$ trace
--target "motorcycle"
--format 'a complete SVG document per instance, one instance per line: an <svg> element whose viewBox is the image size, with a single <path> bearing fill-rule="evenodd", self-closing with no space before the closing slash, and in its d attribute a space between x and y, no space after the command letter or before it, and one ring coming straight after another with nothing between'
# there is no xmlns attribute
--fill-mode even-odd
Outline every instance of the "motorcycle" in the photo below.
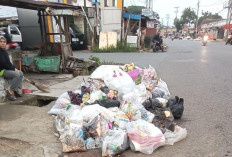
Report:
<svg viewBox="0 0 232 157"><path fill-rule="evenodd" d="M228 44L232 45L232 35L229 35L227 41L226 42L226 46Z"/></svg>
<svg viewBox="0 0 232 157"><path fill-rule="evenodd" d="M208 42L208 36L205 35L203 38L203 42L202 40L203 46L207 46L206 45Z"/></svg>
<svg viewBox="0 0 232 157"><path fill-rule="evenodd" d="M152 45L153 51L153 52L157 52L161 50L163 53L164 50L162 44L161 44L157 41L153 41L153 47Z"/></svg>
<svg viewBox="0 0 232 157"><path fill-rule="evenodd" d="M8 44L7 45L7 50L21 50L21 48L19 44L17 43L10 43Z"/></svg>

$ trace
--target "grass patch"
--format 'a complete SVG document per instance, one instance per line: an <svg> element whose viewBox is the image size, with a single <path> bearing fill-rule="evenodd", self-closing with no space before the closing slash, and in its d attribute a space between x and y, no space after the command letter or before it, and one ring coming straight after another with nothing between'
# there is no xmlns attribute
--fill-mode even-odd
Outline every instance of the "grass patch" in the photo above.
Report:
<svg viewBox="0 0 232 157"><path fill-rule="evenodd" d="M110 52L112 53L117 52L138 52L137 48L133 47L130 47L127 43L123 42L124 43L118 42L117 43L117 47L110 46L110 47L102 49L99 49L98 43L94 48L93 46L93 52L99 53Z"/></svg>

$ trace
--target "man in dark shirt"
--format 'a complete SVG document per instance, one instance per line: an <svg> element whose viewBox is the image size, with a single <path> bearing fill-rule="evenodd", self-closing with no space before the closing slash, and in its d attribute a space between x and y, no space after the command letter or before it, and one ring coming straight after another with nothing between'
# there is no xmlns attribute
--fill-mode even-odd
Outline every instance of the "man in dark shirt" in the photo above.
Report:
<svg viewBox="0 0 232 157"><path fill-rule="evenodd" d="M2 36L0 36L0 76L1 76L7 79L12 79L11 84L11 85L10 89L6 91L8 99L13 101L17 99L16 98L15 96L21 96L20 92L23 78L23 73L15 68L13 64L11 63L7 52L5 51L6 47L6 39Z"/></svg>
<svg viewBox="0 0 232 157"><path fill-rule="evenodd" d="M162 37L160 34L161 34L161 33L160 29L152 39L153 44L155 41L157 46L158 45L162 50L161 46L163 42Z"/></svg>

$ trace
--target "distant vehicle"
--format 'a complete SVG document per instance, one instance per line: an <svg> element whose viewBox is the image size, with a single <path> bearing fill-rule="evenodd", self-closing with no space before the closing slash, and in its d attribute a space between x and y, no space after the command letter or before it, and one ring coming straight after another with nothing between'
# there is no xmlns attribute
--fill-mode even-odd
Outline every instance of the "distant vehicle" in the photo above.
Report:
<svg viewBox="0 0 232 157"><path fill-rule="evenodd" d="M22 44L22 36L20 30L19 30L17 25L8 25L8 27L4 27L0 28L1 34L4 35L5 35L5 31L9 31L8 32L11 37L12 44L13 43L18 43L19 45Z"/></svg>
<svg viewBox="0 0 232 157"><path fill-rule="evenodd" d="M75 24L70 24L69 30L71 37L71 45L72 49L78 50L76 49L82 49L84 48L86 43L84 43L84 35Z"/></svg>
<svg viewBox="0 0 232 157"><path fill-rule="evenodd" d="M206 34L203 38L203 42L202 40L203 46L207 46L206 45L208 41L208 37L209 38Z"/></svg>

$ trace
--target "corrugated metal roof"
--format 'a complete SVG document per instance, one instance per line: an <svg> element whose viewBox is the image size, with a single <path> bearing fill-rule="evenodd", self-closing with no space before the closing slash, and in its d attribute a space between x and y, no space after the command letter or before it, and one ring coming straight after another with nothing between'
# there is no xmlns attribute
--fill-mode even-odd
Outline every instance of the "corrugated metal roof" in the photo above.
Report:
<svg viewBox="0 0 232 157"><path fill-rule="evenodd" d="M15 7L20 8L35 10L44 10L48 7L50 7L56 9L66 9L77 10L81 10L81 7L77 6L75 6L67 4L60 3L46 2L42 1L26 0L0 0L0 5L7 6Z"/></svg>

